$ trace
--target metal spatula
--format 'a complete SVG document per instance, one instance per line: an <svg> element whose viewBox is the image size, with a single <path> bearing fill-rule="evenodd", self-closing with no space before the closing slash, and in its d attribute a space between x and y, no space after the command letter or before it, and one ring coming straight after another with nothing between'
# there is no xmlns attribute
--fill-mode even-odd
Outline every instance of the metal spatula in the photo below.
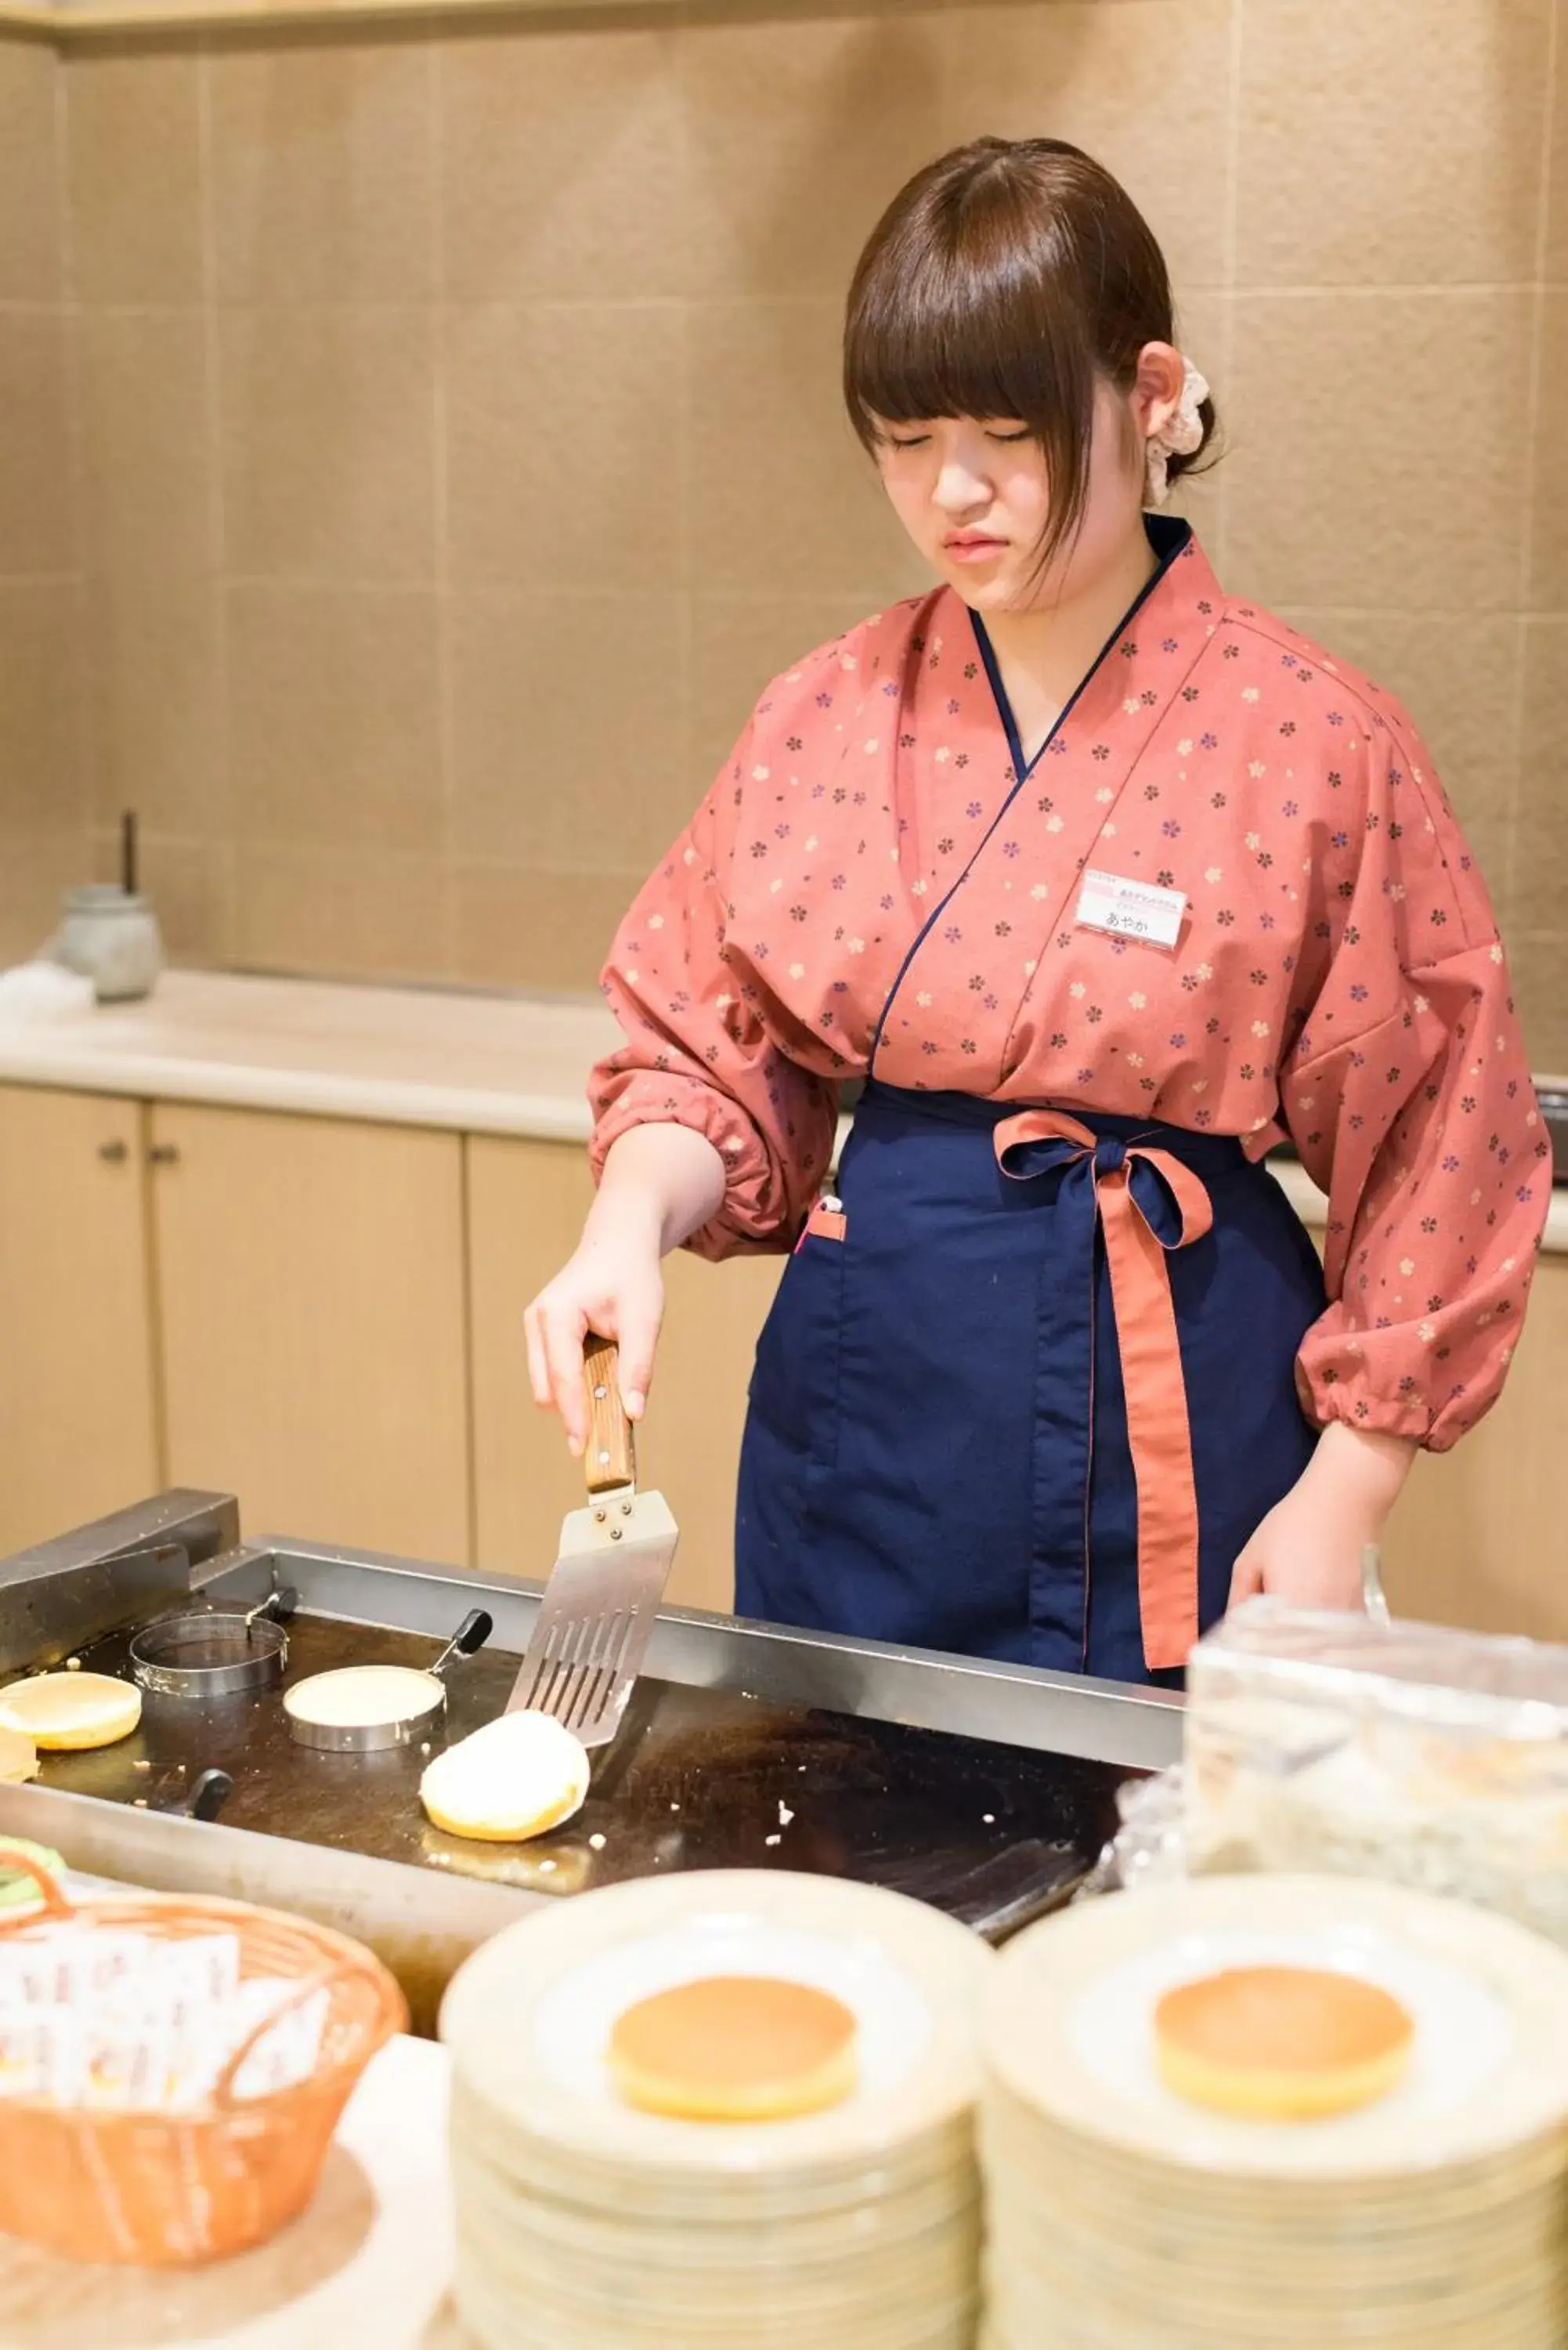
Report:
<svg viewBox="0 0 1568 2350"><path fill-rule="evenodd" d="M1391 1626L1391 1615L1382 1580L1380 1546L1366 1545L1362 1553L1362 1582L1365 1610L1369 1618L1382 1628Z"/></svg>
<svg viewBox="0 0 1568 2350"><path fill-rule="evenodd" d="M590 1334L584 1351L591 1429L585 1458L589 1506L566 1516L559 1551L506 1711L526 1707L552 1714L589 1747L608 1743L617 1731L648 1647L675 1554L679 1529L661 1494L637 1491L633 1431L621 1406L617 1346Z"/></svg>

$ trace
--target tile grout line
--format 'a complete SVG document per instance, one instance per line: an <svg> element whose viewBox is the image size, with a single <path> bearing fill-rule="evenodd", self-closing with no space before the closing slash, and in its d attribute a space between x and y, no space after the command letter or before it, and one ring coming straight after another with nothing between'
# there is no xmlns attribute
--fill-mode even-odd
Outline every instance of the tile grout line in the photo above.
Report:
<svg viewBox="0 0 1568 2350"><path fill-rule="evenodd" d="M694 421L696 393L693 373L694 309L690 277L683 271L681 293L678 299L679 390L676 411L677 579L678 656L680 662L679 748L683 795L692 811L711 780L695 774L698 730L696 674L697 607L694 502L696 481ZM688 69L694 16L689 0L679 0L669 30L677 144L676 166L680 177L677 234L689 236L695 173L692 165Z"/></svg>
<svg viewBox="0 0 1568 2350"><path fill-rule="evenodd" d="M52 298L0 297L0 317L47 318L57 315L69 299L63 286ZM62 71L60 91L57 93L57 110L64 106ZM57 170L63 173L66 166L57 148ZM61 232L62 249L65 240L65 223L62 205ZM57 251L56 257L64 267L63 251ZM56 136L57 143L61 135L57 131Z"/></svg>
<svg viewBox="0 0 1568 2350"><path fill-rule="evenodd" d="M88 686L88 588L90 580L84 331L70 170L70 111L67 60L57 50L52 57L54 80L52 114L57 214L57 316L63 338L67 411L67 494L70 503L70 540L74 564L59 583L75 587L70 666L76 681L74 719L77 816L88 858L99 798L98 752Z"/></svg>
<svg viewBox="0 0 1568 2350"><path fill-rule="evenodd" d="M1286 284L1251 283L1229 289L1235 301L1303 299L1371 301L1392 296L1449 298L1533 291L1535 280L1531 276L1490 279L1467 278L1375 282L1351 281ZM1223 292L1224 288L1206 289Z"/></svg>
<svg viewBox="0 0 1568 2350"><path fill-rule="evenodd" d="M407 602L422 598L432 599L435 590L431 580L386 578L347 572L332 577L321 577L310 572L265 572L230 568L225 577L230 589L243 588L327 598L348 596L361 598L373 596Z"/></svg>
<svg viewBox="0 0 1568 2350"><path fill-rule="evenodd" d="M462 961L454 855L456 777L451 536L450 321L446 269L445 48L440 26L428 34L427 100L431 172L430 264L431 294L434 612L438 749L441 810L441 967L454 976Z"/></svg>
<svg viewBox="0 0 1568 2350"><path fill-rule="evenodd" d="M229 587L323 598L378 597L399 602L433 599L436 590L431 581L387 579L346 573L330 578L311 574L235 571L228 572ZM655 605L670 593L670 584L637 585L552 583L542 587L536 569L532 573L474 579L464 591L476 598L542 598L587 608L596 604ZM869 609L883 609L904 596L925 592L929 583L923 579L914 587L890 586L885 577L846 585L842 578L816 579L780 590L728 584L692 592L701 600L755 607L777 603L781 595L799 598L852 598L866 601ZM0 573L0 585L47 582L67 585L75 574Z"/></svg>
<svg viewBox="0 0 1568 2350"><path fill-rule="evenodd" d="M1505 809L1508 851L1503 889L1505 917L1511 923L1521 876L1521 819L1522 815L1526 699L1528 691L1530 629L1527 619L1533 587L1536 507L1546 319L1546 266L1552 197L1552 166L1555 128L1555 89L1563 0L1554 0L1547 19L1544 100L1542 129L1524 433L1525 460L1520 548L1517 640L1515 645L1512 702L1513 749Z"/></svg>
<svg viewBox="0 0 1568 2350"><path fill-rule="evenodd" d="M229 521L223 481L224 408L217 288L217 239L213 179L213 47L210 36L202 36L195 57L198 146L198 204L202 265L207 461L209 473L208 517L213 622L216 775L212 779L206 806L208 841L222 838L220 886L223 899L218 931L219 963L232 962L239 952L241 931L239 830L234 788L228 560Z"/></svg>
<svg viewBox="0 0 1568 2350"><path fill-rule="evenodd" d="M680 324L679 361L682 393L677 410L676 477L678 504L677 567L678 656L680 665L679 753L683 785L692 810L711 781L696 774L698 721L696 670L697 597L693 559L691 386L691 339L684 316Z"/></svg>
<svg viewBox="0 0 1568 2350"><path fill-rule="evenodd" d="M1222 360L1228 388L1234 385L1238 338L1236 293L1238 269L1241 99L1244 28L1244 0L1231 0L1228 62L1228 130L1222 257ZM1217 568L1221 580L1228 577L1231 552L1232 501L1230 484L1222 480L1219 486Z"/></svg>
<svg viewBox="0 0 1568 2350"><path fill-rule="evenodd" d="M461 307L478 312L689 311L763 308L776 310L839 308L839 295L821 292L760 292L746 290L667 295L519 296L506 299L467 298ZM1514 277L1434 279L1377 283L1360 281L1231 285L1186 280L1183 288L1190 296L1212 295L1241 304L1257 300L1373 301L1391 296L1458 299L1473 296L1534 292L1538 280L1529 274ZM418 317L430 307L430 303L361 298L338 300L268 300L217 301L218 312L255 312L296 316L306 313ZM201 302L171 300L155 302L106 301L94 306L103 316L129 318L192 314L210 307ZM0 316L47 315L59 306L50 301L0 297Z"/></svg>

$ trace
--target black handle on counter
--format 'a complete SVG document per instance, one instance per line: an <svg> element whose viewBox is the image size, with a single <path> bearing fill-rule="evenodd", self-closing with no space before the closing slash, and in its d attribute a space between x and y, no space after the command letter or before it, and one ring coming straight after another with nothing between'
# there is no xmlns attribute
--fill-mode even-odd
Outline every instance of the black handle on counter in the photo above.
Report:
<svg viewBox="0 0 1568 2350"><path fill-rule="evenodd" d="M208 1822L215 1820L233 1790L234 1782L230 1774L219 1768L209 1768L199 1774L191 1785L178 1793L166 1794L161 1789L154 1795L148 1808L163 1814Z"/></svg>
<svg viewBox="0 0 1568 2350"><path fill-rule="evenodd" d="M233 1790L234 1782L230 1774L220 1769L211 1768L202 1773L190 1791L184 1807L188 1817L207 1822L215 1820Z"/></svg>
<svg viewBox="0 0 1568 2350"><path fill-rule="evenodd" d="M297 1590L293 1586L283 1586L269 1593L265 1599L247 1612L245 1618L247 1630L259 1620L272 1620L281 1625L290 1622L298 1607L299 1596Z"/></svg>
<svg viewBox="0 0 1568 2350"><path fill-rule="evenodd" d="M438 1677L454 1658L472 1656L486 1642L493 1627L492 1616L483 1609L474 1608L465 1616L452 1638L430 1669Z"/></svg>

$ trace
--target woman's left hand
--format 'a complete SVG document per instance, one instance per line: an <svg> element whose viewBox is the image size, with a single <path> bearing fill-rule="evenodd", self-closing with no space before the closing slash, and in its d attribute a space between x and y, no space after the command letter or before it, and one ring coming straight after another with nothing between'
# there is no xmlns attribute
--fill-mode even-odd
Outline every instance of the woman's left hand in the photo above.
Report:
<svg viewBox="0 0 1568 2350"><path fill-rule="evenodd" d="M1230 1605L1263 1592L1301 1607L1356 1611L1363 1604L1362 1558L1366 1546L1380 1544L1388 1513L1402 1487L1416 1449L1407 1440L1361 1430L1336 1421L1324 1430L1313 1460L1295 1486L1262 1522L1234 1565Z"/></svg>

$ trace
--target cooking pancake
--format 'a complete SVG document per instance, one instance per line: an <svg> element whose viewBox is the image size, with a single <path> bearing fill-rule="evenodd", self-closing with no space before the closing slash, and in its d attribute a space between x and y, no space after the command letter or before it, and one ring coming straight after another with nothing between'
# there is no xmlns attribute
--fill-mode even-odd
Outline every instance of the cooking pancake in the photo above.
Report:
<svg viewBox="0 0 1568 2350"><path fill-rule="evenodd" d="M522 1708L501 1716L435 1757L421 1775L421 1800L434 1825L455 1835L485 1842L522 1841L544 1833L575 1814L586 1798L590 1780L590 1762L581 1742L551 1715Z"/></svg>
<svg viewBox="0 0 1568 2350"><path fill-rule="evenodd" d="M378 1728L415 1718L441 1705L445 1698L442 1684L431 1674L414 1668L387 1665L346 1667L313 1675L293 1686L284 1697L286 1711L301 1721L330 1728Z"/></svg>
<svg viewBox="0 0 1568 2350"><path fill-rule="evenodd" d="M1160 2074L1168 2086L1188 2100L1231 2115L1274 2120L1320 2118L1366 2105L1393 2090L1407 2067L1414 2036L1413 2020L1394 1995L1363 1979L1335 1970L1279 1966L1231 1970L1186 1983L1166 1994L1156 2009L1154 2025Z"/></svg>
<svg viewBox="0 0 1568 2350"><path fill-rule="evenodd" d="M141 1692L133 1685L105 1675L76 1670L38 1675L12 1684L0 1692L0 1728L15 1731L44 1750L88 1750L119 1742L135 1731L141 1715Z"/></svg>
<svg viewBox="0 0 1568 2350"><path fill-rule="evenodd" d="M854 2087L857 2071L857 2023L848 2007L826 1991L794 1981L761 1975L701 1978L643 2000L623 2012L612 2029L607 2059L612 2077L626 2101L647 2111L693 2119L739 2122L779 2119L817 2111L842 2101Z"/></svg>
<svg viewBox="0 0 1568 2350"><path fill-rule="evenodd" d="M0 1728L0 1783L21 1783L37 1775L38 1766L36 1743L32 1736L12 1728Z"/></svg>

